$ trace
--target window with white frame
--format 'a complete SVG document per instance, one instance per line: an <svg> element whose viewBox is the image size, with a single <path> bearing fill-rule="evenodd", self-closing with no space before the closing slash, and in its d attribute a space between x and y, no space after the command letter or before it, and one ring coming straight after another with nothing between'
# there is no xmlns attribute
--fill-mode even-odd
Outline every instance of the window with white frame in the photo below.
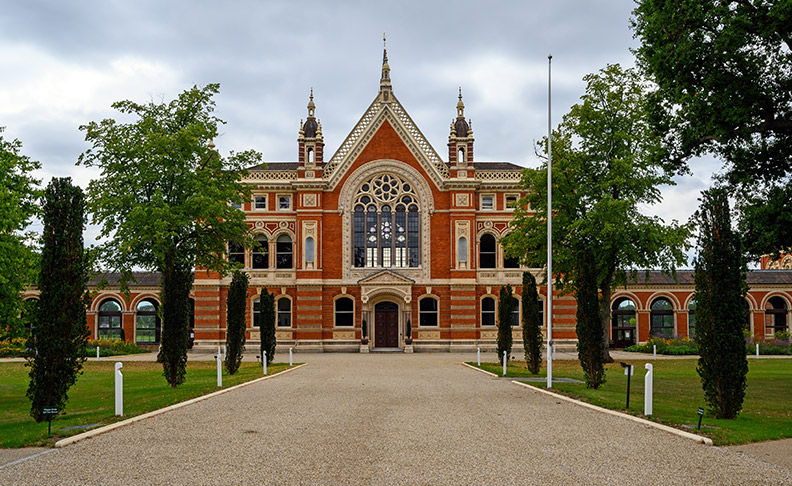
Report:
<svg viewBox="0 0 792 486"><path fill-rule="evenodd" d="M291 196L289 195L279 195L278 198L278 210L282 211L291 209Z"/></svg>
<svg viewBox="0 0 792 486"><path fill-rule="evenodd" d="M508 194L504 196L505 200L505 208L508 210L514 209L517 205L519 198L519 196L515 194Z"/></svg>
<svg viewBox="0 0 792 486"><path fill-rule="evenodd" d="M350 298L342 297L335 300L335 325L342 327L352 327L354 324L354 301Z"/></svg>
<svg viewBox="0 0 792 486"><path fill-rule="evenodd" d="M419 326L426 327L438 326L438 302L436 298L432 297L427 297L420 300L419 305Z"/></svg>
<svg viewBox="0 0 792 486"><path fill-rule="evenodd" d="M494 210L495 206L494 202L495 198L494 195L481 195L481 201L480 210Z"/></svg>
<svg viewBox="0 0 792 486"><path fill-rule="evenodd" d="M481 326L495 326L496 321L495 316L496 316L495 305L495 299L491 297L484 297L481 302Z"/></svg>
<svg viewBox="0 0 792 486"><path fill-rule="evenodd" d="M255 237L252 250L252 269L267 269L269 264L268 239L265 235L260 234Z"/></svg>
<svg viewBox="0 0 792 486"><path fill-rule="evenodd" d="M292 308L290 299L284 297L277 300L277 327L291 327L291 314Z"/></svg>
<svg viewBox="0 0 792 486"><path fill-rule="evenodd" d="M253 206L254 210L260 210L258 211L266 210L267 206L267 197L262 195L258 195L260 196L254 196L253 201L254 202Z"/></svg>

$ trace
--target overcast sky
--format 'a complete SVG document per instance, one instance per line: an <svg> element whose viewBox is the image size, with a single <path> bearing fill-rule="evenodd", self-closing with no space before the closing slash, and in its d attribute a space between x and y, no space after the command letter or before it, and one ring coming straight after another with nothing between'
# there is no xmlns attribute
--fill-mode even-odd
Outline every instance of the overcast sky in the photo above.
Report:
<svg viewBox="0 0 792 486"><path fill-rule="evenodd" d="M632 0L530 2L525 0L457 1L228 1L25 1L4 2L0 27L0 126L6 126L5 138L22 140L24 153L43 163L39 176L46 184L52 176L70 176L83 188L98 172L74 165L79 154L88 148L79 125L118 115L109 105L123 98L139 102L170 100L192 85L219 82L222 90L216 98L218 116L227 122L215 144L224 153L252 148L262 153L265 161L295 161L299 121L305 117L309 89L314 88L317 116L322 122L328 160L378 92L382 53L382 32L386 32L393 91L441 157L447 159L448 126L454 117L458 86L462 88L468 118L473 119L476 161L507 161L528 167L537 165L532 144L547 132L547 55L553 54L553 120L555 124L584 91L582 77L611 63L634 66L630 48L637 45L629 28ZM712 161L692 163L693 176L678 179L678 186L664 190L664 203L644 211L685 222L698 204L696 199L720 165ZM85 243L95 243L96 228L89 228Z"/></svg>

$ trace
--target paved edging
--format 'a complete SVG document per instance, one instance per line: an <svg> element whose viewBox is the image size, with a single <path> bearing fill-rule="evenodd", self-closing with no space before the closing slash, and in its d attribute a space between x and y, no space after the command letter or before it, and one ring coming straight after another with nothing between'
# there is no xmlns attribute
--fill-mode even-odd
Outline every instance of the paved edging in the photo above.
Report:
<svg viewBox="0 0 792 486"><path fill-rule="evenodd" d="M511 383L516 384L553 397L559 399L594 410L611 415L628 419L684 438L689 439L702 444L712 446L713 444L712 440L706 437L684 431L662 424L621 412L612 410L575 399L519 381L512 381Z"/></svg>
<svg viewBox="0 0 792 486"><path fill-rule="evenodd" d="M499 378L499 376L493 373L477 367L469 364L465 362L461 362L462 365L474 370L481 372L488 375L492 377Z"/></svg>
<svg viewBox="0 0 792 486"><path fill-rule="evenodd" d="M85 439L111 431L118 428L186 406L232 391L246 386L279 376L307 365L307 363L303 363L275 374L266 376L237 385L188 400L143 414L118 422L60 440L55 443L54 447L59 448L64 447Z"/></svg>

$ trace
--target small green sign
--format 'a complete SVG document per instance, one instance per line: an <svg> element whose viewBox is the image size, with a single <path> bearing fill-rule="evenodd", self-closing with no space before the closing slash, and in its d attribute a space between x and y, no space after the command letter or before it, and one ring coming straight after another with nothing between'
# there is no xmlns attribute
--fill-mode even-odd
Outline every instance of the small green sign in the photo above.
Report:
<svg viewBox="0 0 792 486"><path fill-rule="evenodd" d="M57 415L58 413L58 408L56 407L43 407L42 412L43 415Z"/></svg>

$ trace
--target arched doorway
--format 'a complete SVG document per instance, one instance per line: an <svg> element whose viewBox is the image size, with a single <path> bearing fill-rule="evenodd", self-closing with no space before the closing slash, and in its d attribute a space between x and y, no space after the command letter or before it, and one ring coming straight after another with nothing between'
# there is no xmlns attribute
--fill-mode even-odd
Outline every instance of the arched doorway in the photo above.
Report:
<svg viewBox="0 0 792 486"><path fill-rule="evenodd" d="M374 337L374 346L379 348L388 347L398 347L398 305L393 302L386 301L375 304L375 313L374 326L375 330Z"/></svg>
<svg viewBox="0 0 792 486"><path fill-rule="evenodd" d="M617 348L623 348L635 344L636 340L636 332L635 305L633 301L628 298L619 298L614 303L612 307L612 322L611 326L612 336L612 347Z"/></svg>

